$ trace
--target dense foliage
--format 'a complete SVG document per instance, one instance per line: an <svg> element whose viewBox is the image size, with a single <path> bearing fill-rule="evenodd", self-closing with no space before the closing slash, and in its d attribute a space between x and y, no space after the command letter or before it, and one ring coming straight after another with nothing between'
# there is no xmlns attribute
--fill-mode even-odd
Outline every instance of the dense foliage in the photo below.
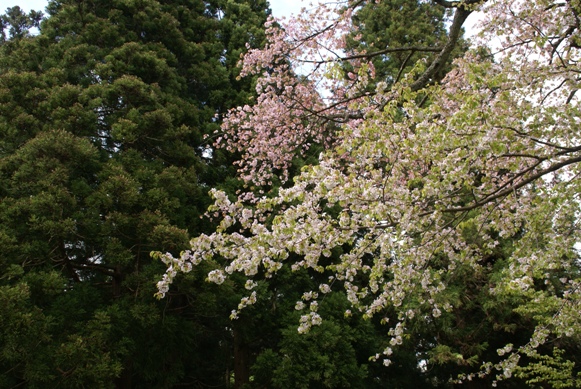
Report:
<svg viewBox="0 0 581 389"><path fill-rule="evenodd" d="M224 153L217 152L209 160L203 137L218 128L218 120L230 107L247 101L252 94L252 80L237 81L236 63L244 50L259 47L264 39L263 25L268 13L266 1L135 0L50 1L44 20L37 11L26 14L14 6L1 18L6 31L0 50L0 240L3 249L0 255L0 387L114 387L165 388L177 385L194 387L228 385L232 343L225 307L232 297L203 282L204 271L183 281L182 289L161 303L154 299L155 280L163 273L163 266L148 255L151 250L179 251L193 234L199 234L210 227L199 218L209 204L208 189L231 176Z"/></svg>

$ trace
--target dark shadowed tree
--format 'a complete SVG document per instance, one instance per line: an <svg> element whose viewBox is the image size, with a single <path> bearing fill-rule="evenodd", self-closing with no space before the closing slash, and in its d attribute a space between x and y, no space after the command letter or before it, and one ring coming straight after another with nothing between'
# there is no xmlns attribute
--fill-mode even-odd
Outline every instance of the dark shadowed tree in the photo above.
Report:
<svg viewBox="0 0 581 389"><path fill-rule="evenodd" d="M177 290L170 300L159 302L153 298L156 280L164 268L148 254L154 249L177 253L187 245L189 237L209 228L199 220L208 204L208 186L224 180L228 172L224 157L209 159L203 137L218 128L220 115L235 104L246 101L251 94L251 81L238 81L234 65L247 44L255 48L263 42L263 26L268 12L266 1L197 1L118 0L72 1L50 1L38 34L28 32L40 22L39 13L25 14L17 7L8 10L1 20L8 35L0 47L0 240L4 246L0 258L0 299L3 329L0 333L0 387L155 387L227 385L231 337L227 329L225 296L204 282L204 272L184 281L183 291Z"/></svg>

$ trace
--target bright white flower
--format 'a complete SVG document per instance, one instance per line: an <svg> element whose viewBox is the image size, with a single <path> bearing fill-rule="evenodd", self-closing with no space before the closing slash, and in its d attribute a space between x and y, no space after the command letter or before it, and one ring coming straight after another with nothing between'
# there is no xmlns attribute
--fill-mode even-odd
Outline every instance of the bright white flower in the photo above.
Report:
<svg viewBox="0 0 581 389"><path fill-rule="evenodd" d="M310 309L312 312L316 312L318 309L318 302L316 301L312 301L310 304Z"/></svg>
<svg viewBox="0 0 581 389"><path fill-rule="evenodd" d="M208 281L215 283L219 285L223 283L224 282L226 278L222 270L216 269L217 270L213 270L208 273Z"/></svg>
<svg viewBox="0 0 581 389"><path fill-rule="evenodd" d="M252 280L247 280L245 284L245 289L250 290L254 289L258 284Z"/></svg>
<svg viewBox="0 0 581 389"><path fill-rule="evenodd" d="M318 293L311 291L307 292L305 292L302 297L303 300L308 301L312 299L314 299L318 298Z"/></svg>

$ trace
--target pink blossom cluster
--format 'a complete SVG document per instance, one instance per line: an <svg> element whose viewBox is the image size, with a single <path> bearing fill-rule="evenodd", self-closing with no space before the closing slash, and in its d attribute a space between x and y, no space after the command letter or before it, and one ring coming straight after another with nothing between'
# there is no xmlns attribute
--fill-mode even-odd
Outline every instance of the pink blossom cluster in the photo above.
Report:
<svg viewBox="0 0 581 389"><path fill-rule="evenodd" d="M315 143L330 147L335 140L337 123L344 123L353 110L349 106L361 96L361 78L366 79L373 71L371 63L365 63L359 57L349 61L359 73L350 72L346 77L334 77L341 73L343 48L346 34L354 29L351 20L352 8L322 4L312 12L306 12L290 22L276 21L271 18L267 23L268 42L264 49L251 49L242 59L241 76L257 76L256 89L258 96L254 103L231 110L225 119L214 146L237 151L242 155L239 165L241 178L254 185L268 185L275 174L284 181L289 180L288 171L293 158L304 153Z"/></svg>

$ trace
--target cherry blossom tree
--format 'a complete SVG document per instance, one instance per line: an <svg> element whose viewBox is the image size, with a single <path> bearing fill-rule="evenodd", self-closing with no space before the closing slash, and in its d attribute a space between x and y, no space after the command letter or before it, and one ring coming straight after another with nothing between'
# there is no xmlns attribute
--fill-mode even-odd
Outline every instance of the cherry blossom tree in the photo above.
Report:
<svg viewBox="0 0 581 389"><path fill-rule="evenodd" d="M215 189L210 215L221 218L221 225L213 234L196 236L180 257L157 253L169 268L157 288L163 298L175 276L210 258L224 265L208 273L208 280L219 284L235 272L245 275L248 294L230 316L235 319L247 305L255 303L257 281L275 276L280 268L305 269L328 277L316 290L305 291L295 308L303 313L297 330L304 333L324 320L317 311L326 294L344 290L352 306L345 314L384 318L390 344L373 357L389 366L391 353L404 343L418 323L430 325L451 316L462 306L462 291L452 288L468 269L477 276L494 269L494 276L477 285L498 301L511 301L513 313L532 322L534 329L525 342L508 342L497 350L498 360L477 362L469 372L452 377L458 383L490 375L496 383L515 375L530 384L539 382L561 388L579 385L572 362L563 357L563 349L581 338L581 277L579 271L581 156L579 86L581 35L579 1L433 0L432 6L448 8L452 15L446 41L439 47L346 48L347 36L357 36L352 20L365 1L350 1L338 6L323 5L288 23L269 21L269 44L262 50L252 50L242 59L242 76L258 76L256 102L230 112L216 145L241 152L240 174L250 188L235 200ZM375 78L372 57L397 52L436 52L390 82ZM435 78L457 44L464 20L477 8L484 16L472 49L456 61L441 83ZM314 142L325 145L316 165L304 167L290 184L266 195L255 188L267 188L275 172L286 179L294 152L306 149ZM503 246L503 260L488 260ZM395 318L386 316L386 310L396 310Z"/></svg>

